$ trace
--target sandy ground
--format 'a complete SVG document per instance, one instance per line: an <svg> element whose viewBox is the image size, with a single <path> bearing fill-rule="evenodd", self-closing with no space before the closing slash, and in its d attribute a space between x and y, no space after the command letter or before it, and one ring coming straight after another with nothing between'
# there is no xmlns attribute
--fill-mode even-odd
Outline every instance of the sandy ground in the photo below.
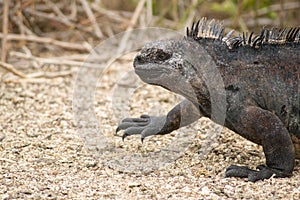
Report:
<svg viewBox="0 0 300 200"><path fill-rule="evenodd" d="M177 160L145 174L138 171L143 163L134 164L134 156L130 160L131 164L118 163L118 152L104 158L101 151L90 148L90 144L77 133L78 129L74 120L72 108L74 86L76 82L76 72L68 77L49 79L19 80L11 83L1 82L0 88L0 199L300 199L300 163L297 161L293 177L282 179L271 179L254 183L248 182L244 179L224 178L224 171L231 163L247 165L253 167L264 162L264 157L261 148L226 129L216 136L213 143L209 143L209 152L204 154L199 152L208 148L204 144L216 128L208 119L202 119L188 128L181 129L167 136L158 136L147 139L143 145L140 141L139 136L130 137L123 142L119 136L114 136L115 129L120 119L124 116L138 116L145 113L156 114L165 113L178 102L178 97L157 87L141 85L130 94L128 112L116 109L114 100L118 94L117 85L121 85L119 77L131 70L130 61L120 61L102 73L95 92L94 109L101 132L107 139L114 149L120 150L128 156L139 154L146 154L153 151L158 151L164 146L172 142L176 136L182 132L197 133L186 149ZM127 167L130 173L125 172Z"/></svg>

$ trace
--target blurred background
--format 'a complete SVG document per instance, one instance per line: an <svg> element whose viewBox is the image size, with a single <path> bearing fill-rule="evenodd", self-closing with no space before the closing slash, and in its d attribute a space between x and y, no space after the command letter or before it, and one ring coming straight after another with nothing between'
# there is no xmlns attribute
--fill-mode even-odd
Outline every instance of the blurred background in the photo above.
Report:
<svg viewBox="0 0 300 200"><path fill-rule="evenodd" d="M2 0L0 3L0 15L1 61L7 64L15 63L17 66L8 66L2 63L1 67L10 70L13 74L21 77L26 74L19 74L13 71L15 67L26 71L30 67L38 68L46 64L79 66L86 56L100 42L120 32L140 27L164 27L184 32L186 27L191 25L193 21L200 19L203 17L219 19L226 27L235 29L239 31L249 31L257 33L264 26L273 26L282 27L299 26L300 14L300 2L296 0L239 0L211 0L207 1L199 0L71 0ZM55 57L73 54L62 62L44 58L51 57ZM25 60L30 62L22 62Z"/></svg>

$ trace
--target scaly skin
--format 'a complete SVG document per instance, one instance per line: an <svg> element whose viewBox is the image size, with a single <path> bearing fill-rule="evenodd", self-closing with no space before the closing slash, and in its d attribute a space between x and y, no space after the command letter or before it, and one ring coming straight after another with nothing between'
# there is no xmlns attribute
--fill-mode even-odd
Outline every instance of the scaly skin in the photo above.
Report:
<svg viewBox="0 0 300 200"><path fill-rule="evenodd" d="M292 175L295 158L300 158L300 101L300 67L300 46L298 42L285 42L285 44L261 44L258 49L246 45L230 49L221 39L201 38L197 39L188 37L183 39L176 40L158 41L146 45L136 57L134 61L135 71L144 82L161 86L186 98L183 102L174 107L166 116L157 117L144 115L139 118L125 118L118 127L117 131L124 130L123 140L129 135L141 134L142 141L149 136L159 134L167 134L191 123L203 116L209 117L217 123L222 123L212 117L212 111L211 88L218 88L220 85L214 85L214 74L209 69L216 69L220 75L225 87L216 90L221 98L226 98L225 105L215 105L219 106L225 106L226 117L223 125L245 138L257 144L262 145L266 160L266 166L260 164L255 171L247 167L233 165L226 169L226 177L246 177L250 182L270 178L274 173L276 177L288 177ZM209 87L211 83L213 87Z"/></svg>

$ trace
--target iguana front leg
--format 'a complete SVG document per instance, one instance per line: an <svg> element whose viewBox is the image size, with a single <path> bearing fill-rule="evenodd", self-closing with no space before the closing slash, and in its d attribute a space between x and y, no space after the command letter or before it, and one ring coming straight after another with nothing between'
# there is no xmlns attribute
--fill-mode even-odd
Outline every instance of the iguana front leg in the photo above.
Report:
<svg viewBox="0 0 300 200"><path fill-rule="evenodd" d="M290 136L287 130L281 121L276 115L269 111L256 107L250 107L241 112L239 119L235 125L236 131L242 136L257 143L262 145L266 159L266 166L260 164L257 168L259 171L249 169L248 167L243 166L239 166L233 165L228 168L225 173L227 177L237 177L248 178L248 180L254 182L258 180L269 179L274 173L276 177L287 177L291 176L294 167L295 153L294 147Z"/></svg>
<svg viewBox="0 0 300 200"><path fill-rule="evenodd" d="M198 108L191 102L187 100L184 100L173 108L167 115L163 116L155 116L143 115L139 118L124 118L117 128L116 131L124 130L124 133L122 137L123 141L127 136L138 134L141 134L141 139L143 143L144 138L153 135L161 135L170 133L175 130L179 128L187 125L192 123L198 119L202 116Z"/></svg>

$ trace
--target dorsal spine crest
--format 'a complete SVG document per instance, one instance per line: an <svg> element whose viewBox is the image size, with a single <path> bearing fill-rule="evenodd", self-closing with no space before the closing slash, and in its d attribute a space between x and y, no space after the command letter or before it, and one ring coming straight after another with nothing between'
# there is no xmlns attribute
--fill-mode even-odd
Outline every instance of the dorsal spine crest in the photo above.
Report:
<svg viewBox="0 0 300 200"><path fill-rule="evenodd" d="M243 32L242 35L237 36L233 36L234 30L229 31L229 33L224 36L224 31L225 29L221 22L213 19L208 21L205 17L195 23L193 23L191 29L187 28L187 37L191 38L197 41L203 39L208 38L212 39L219 40L225 43L229 49L233 49L242 46L249 46L254 48L258 48L265 44L276 44L295 43L299 43L300 39L300 27L286 28L281 29L274 27L268 29L264 27L259 35L255 35L252 31L249 35L249 32Z"/></svg>

